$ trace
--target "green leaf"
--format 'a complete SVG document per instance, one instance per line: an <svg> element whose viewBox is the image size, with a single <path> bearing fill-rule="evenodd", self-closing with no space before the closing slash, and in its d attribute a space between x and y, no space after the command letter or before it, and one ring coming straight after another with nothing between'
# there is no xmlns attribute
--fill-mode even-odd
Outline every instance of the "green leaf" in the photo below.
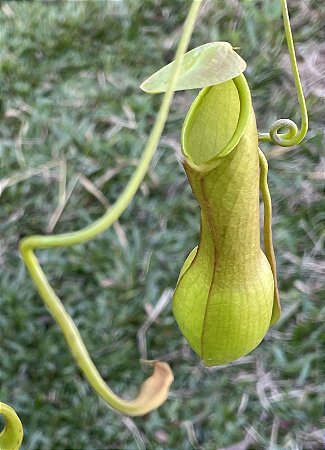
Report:
<svg viewBox="0 0 325 450"><path fill-rule="evenodd" d="M219 84L229 80L241 74L246 69L246 62L235 52L230 44L226 42L211 42L198 47L186 53L183 59L181 74L176 85L175 91L200 88ZM159 70L142 83L140 87L143 91L154 94L165 92L169 81L174 61Z"/></svg>

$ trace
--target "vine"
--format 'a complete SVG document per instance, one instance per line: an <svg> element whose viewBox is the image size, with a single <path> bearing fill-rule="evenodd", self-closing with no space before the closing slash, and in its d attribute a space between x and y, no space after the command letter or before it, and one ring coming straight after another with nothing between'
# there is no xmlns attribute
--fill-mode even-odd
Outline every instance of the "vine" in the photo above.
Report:
<svg viewBox="0 0 325 450"><path fill-rule="evenodd" d="M302 87L296 58L294 45L290 23L290 19L286 0L280 0L285 32L292 71L300 109L301 119L301 127L299 131L296 123L289 119L280 119L274 122L270 128L269 133L263 133L259 134L259 140L262 142L272 142L281 146L288 147L300 144L305 137L308 130L308 114L304 95ZM287 132L280 134L279 130L286 128Z"/></svg>

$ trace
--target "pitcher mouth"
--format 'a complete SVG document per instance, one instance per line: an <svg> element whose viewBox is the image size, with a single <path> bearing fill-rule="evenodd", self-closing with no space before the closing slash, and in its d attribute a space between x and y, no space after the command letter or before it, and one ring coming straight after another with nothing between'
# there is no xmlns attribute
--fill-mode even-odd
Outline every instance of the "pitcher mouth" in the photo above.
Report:
<svg viewBox="0 0 325 450"><path fill-rule="evenodd" d="M181 133L181 140L182 150L186 161L191 167L200 172L210 171L218 165L219 159L229 154L237 145L242 136L245 131L249 118L251 110L251 98L249 88L243 74L240 75L230 80L215 86L208 87L203 89L193 103L190 108L184 122ZM214 93L216 99L220 98L219 110L223 105L227 106L227 111L221 111L215 122L219 130L218 142L210 143L204 150L205 155L203 155L196 142L193 141L191 131L195 129L196 119L199 115L200 106ZM222 88L226 97L222 97ZM198 126L203 127L202 123ZM197 131L193 133L197 135Z"/></svg>

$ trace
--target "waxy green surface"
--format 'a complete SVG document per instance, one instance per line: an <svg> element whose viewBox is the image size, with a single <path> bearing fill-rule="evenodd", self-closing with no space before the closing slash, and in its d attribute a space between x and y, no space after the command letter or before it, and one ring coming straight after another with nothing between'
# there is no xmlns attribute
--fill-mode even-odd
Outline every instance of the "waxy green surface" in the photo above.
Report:
<svg viewBox="0 0 325 450"><path fill-rule="evenodd" d="M267 185L267 164L258 147L258 136L249 88L242 73L246 65L227 42L205 44L185 54L177 86L178 90L204 87L193 103L185 119L181 135L182 151L185 158L184 167L201 212L201 225L200 242L190 253L181 270L173 299L173 312L181 331L193 349L202 359L207 366L224 365L250 352L261 342L271 324L277 321L280 315L280 309L275 276L276 272L271 230L271 202ZM164 92L173 62L158 71L141 85L142 89L152 93ZM264 218L268 225L264 230L267 258L261 249L259 196L260 188L265 202Z"/></svg>
<svg viewBox="0 0 325 450"><path fill-rule="evenodd" d="M199 245L189 255L181 272L173 300L173 311L181 331L193 349L202 359L207 366L226 364L248 353L260 343L270 326L274 297L274 283L273 276L269 263L260 246L259 193L259 160L257 131L253 110L251 106L246 128L238 143L228 155L215 160L215 168L202 172L194 169L185 161L184 166L193 191L201 210L201 231ZM220 85L205 89L197 99L185 122L183 141L186 146L182 151L197 165L202 164L221 153L236 132L241 104L236 84L232 80Z"/></svg>

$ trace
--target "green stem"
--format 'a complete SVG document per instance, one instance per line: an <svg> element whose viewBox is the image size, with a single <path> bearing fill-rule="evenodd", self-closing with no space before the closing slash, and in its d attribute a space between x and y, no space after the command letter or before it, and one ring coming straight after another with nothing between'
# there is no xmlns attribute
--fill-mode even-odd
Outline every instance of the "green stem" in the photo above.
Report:
<svg viewBox="0 0 325 450"><path fill-rule="evenodd" d="M20 249L23 259L44 302L62 330L68 345L78 365L93 388L110 406L125 414L132 415L142 415L159 406L164 402L167 396L169 387L173 378L172 373L168 365L164 363L156 363L154 375L144 383L137 398L129 402L123 400L112 392L100 375L90 357L77 328L49 283L35 255L34 250L54 247L69 246L86 242L108 229L121 215L129 205L145 176L154 153L159 141L168 116L182 62L183 56L186 51L194 26L202 0L193 0L185 23L176 54L176 61L168 84L168 88L163 98L162 104L155 123L138 166L124 190L110 210L92 224L78 231L50 236L31 236L24 239L20 242Z"/></svg>
<svg viewBox="0 0 325 450"><path fill-rule="evenodd" d="M0 413L4 418L5 422L4 429L0 433L0 449L5 450L19 450L23 437L23 428L20 420L13 408L6 404L0 402Z"/></svg>
<svg viewBox="0 0 325 450"><path fill-rule="evenodd" d="M299 74L296 58L292 34L291 30L289 14L286 0L280 0L285 31L285 33L294 81L297 93L301 117L301 127L299 131L297 125L289 119L280 119L273 123L269 133L263 133L259 134L259 141L273 142L276 144L286 147L297 145L304 139L308 130L308 114L305 100ZM279 133L279 131L284 128L288 130L284 133Z"/></svg>

